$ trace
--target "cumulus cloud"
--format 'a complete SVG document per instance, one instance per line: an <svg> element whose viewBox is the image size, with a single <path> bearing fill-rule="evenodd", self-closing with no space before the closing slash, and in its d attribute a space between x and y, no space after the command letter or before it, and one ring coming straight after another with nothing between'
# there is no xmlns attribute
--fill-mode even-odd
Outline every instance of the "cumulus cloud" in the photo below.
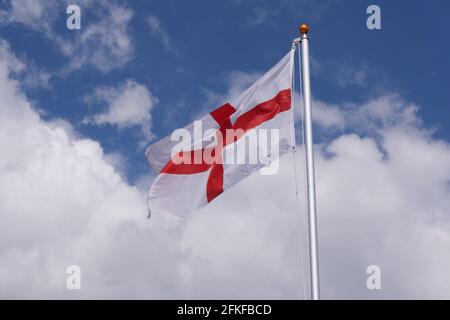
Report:
<svg viewBox="0 0 450 320"><path fill-rule="evenodd" d="M433 139L428 130L422 128L416 114L417 106L408 103L396 95L386 95L354 108L359 112L357 119L364 113L366 124L371 123L362 133L341 134L327 143L316 147L316 165L322 293L325 298L448 298L450 294L447 267L450 262L450 255L447 250L450 244L449 217L450 145L446 142ZM185 239L191 246L194 268L190 276L200 283L194 292L198 298L266 297L303 298L302 286L305 282L302 273L306 250L298 242L305 237L304 186L300 191L301 209L296 208L293 198L292 159L286 156L281 165L281 173L276 177L261 177L254 175L233 188L195 217L188 227ZM366 287L366 270L369 265L379 265L382 271L382 290L369 291ZM303 150L300 146L297 156L298 169L304 167ZM346 129L355 123L353 119L343 119L338 124ZM212 292L205 282L222 289ZM303 175L300 169L298 180L303 187ZM209 262L209 268L199 261Z"/></svg>
<svg viewBox="0 0 450 320"><path fill-rule="evenodd" d="M189 219L179 222L155 214L146 221L145 192L150 179L143 179L138 187L126 183L96 141L78 136L67 122L42 120L21 91L19 83L10 77L12 65L2 59L0 63L0 205L0 298L302 298L307 296L306 240L302 148L296 153L299 187L299 208L295 200L292 154L283 158L278 176L253 175L232 188ZM319 237L323 298L450 298L448 266L450 262L449 204L450 144L436 139L421 124L416 112L417 108L397 95L385 95L361 105L348 104L335 107L344 109L349 105L366 118L367 132L341 133L326 143L316 146ZM382 273L382 291L366 290L366 267L373 264L380 265ZM67 290L66 285L66 267L73 264L80 265L82 273L81 290ZM347 132L357 120L345 117L337 122Z"/></svg>
<svg viewBox="0 0 450 320"><path fill-rule="evenodd" d="M352 130L361 133L376 133L385 128L400 125L416 127L420 127L422 123L421 119L417 117L417 112L419 108L416 104L405 101L400 95L393 93L380 95L362 104L348 103L343 103L339 105L333 104L329 104L319 100L314 100L314 121L323 128L338 130ZM300 97L296 95L296 101L300 101Z"/></svg>
<svg viewBox="0 0 450 320"><path fill-rule="evenodd" d="M138 83L133 80L127 80L124 84L116 88L112 87L99 87L92 96L88 96L85 100L95 100L107 103L107 108L104 112L96 114L85 119L84 122L87 123L101 125L107 124L116 126L120 129L136 126L140 127L145 137L152 138L151 127L152 118L151 112L155 103L157 103L157 99L153 97L149 90L143 85Z"/></svg>
<svg viewBox="0 0 450 320"><path fill-rule="evenodd" d="M118 171L111 165L98 142L74 136L67 123L58 121L46 122L34 111L21 91L18 82L9 77L12 68L2 59L0 65L0 148L2 152L0 163L0 192L2 203L0 207L0 296L4 298L55 297L141 297L164 296L164 287L175 287L177 282L178 254L176 243L177 236L155 220L151 225L146 220L145 195L122 180ZM83 293L71 292L65 288L66 267L71 264L79 264L86 280L83 286ZM120 274L130 272L137 275L125 280ZM156 260L171 262L162 269ZM112 294L107 292L112 288L123 287ZM118 251L121 256L120 260L129 262L123 263L116 261ZM135 292L136 286L143 284L141 292ZM165 281L157 283L159 277L165 277ZM168 240L160 239L159 233ZM162 254L159 260L157 250ZM95 266L106 265L100 269ZM157 225L155 232L150 231ZM170 242L170 246L163 249Z"/></svg>
<svg viewBox="0 0 450 320"><path fill-rule="evenodd" d="M314 106L314 122L321 126L323 128L328 128L343 129L346 123L345 118L345 114L339 106L335 105L331 105L322 101L318 100L314 100L313 104ZM300 101L301 98L300 95L296 94L297 101Z"/></svg>
<svg viewBox="0 0 450 320"><path fill-rule="evenodd" d="M450 257L445 248L450 245L450 236L448 228L449 181L450 151L448 144L441 141L434 141L422 132L410 127L394 126L382 130L383 142L381 151L373 138L362 138L356 134L344 135L332 142L326 149L334 155L331 159L319 158L317 174L319 213L321 231L323 283L325 291L329 296L347 298L353 297L366 298L376 297L391 298L448 298L450 294L447 284L450 279L445 270ZM380 265L382 272L382 291L370 292L365 288L365 269L370 265Z"/></svg>

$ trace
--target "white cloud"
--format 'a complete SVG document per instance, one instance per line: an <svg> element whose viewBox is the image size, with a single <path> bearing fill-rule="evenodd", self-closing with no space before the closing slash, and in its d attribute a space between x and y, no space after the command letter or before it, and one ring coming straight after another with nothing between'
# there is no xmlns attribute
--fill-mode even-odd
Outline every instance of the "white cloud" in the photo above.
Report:
<svg viewBox="0 0 450 320"><path fill-rule="evenodd" d="M31 61L24 61L17 58L12 52L9 43L2 39L0 39L0 59L4 61L7 66L9 66L9 70L12 76L21 80L21 86L29 89L40 88L49 88L50 85L49 82L51 78L51 74L44 70L39 68Z"/></svg>
<svg viewBox="0 0 450 320"><path fill-rule="evenodd" d="M313 103L314 109L314 121L319 125L324 128L331 128L342 129L345 125L345 116L340 108L336 105L330 105L319 100L315 100ZM299 99L295 101L300 101L300 96L296 95L297 99Z"/></svg>
<svg viewBox="0 0 450 320"><path fill-rule="evenodd" d="M418 106L412 103L409 103L397 94L385 94L361 104L349 103L344 103L340 105L332 104L331 105L319 100L314 100L314 121L320 126L325 128L338 130L349 129L361 133L377 133L383 129L401 124L411 126L421 126L421 119L417 117Z"/></svg>
<svg viewBox="0 0 450 320"><path fill-rule="evenodd" d="M163 26L160 20L157 16L153 15L150 15L147 20L150 30L151 34L156 38L161 41L165 49L173 54L178 55L178 50L172 39L169 35L167 31Z"/></svg>
<svg viewBox="0 0 450 320"><path fill-rule="evenodd" d="M145 137L152 138L151 127L152 118L151 112L155 103L157 103L157 99L153 97L149 90L143 85L138 83L133 80L127 80L124 84L117 88L109 87L103 87L97 88L93 96L88 97L87 101L92 99L108 103L107 109L104 112L96 114L90 117L86 118L84 122L93 124L102 125L107 124L116 126L120 129L136 126L140 127Z"/></svg>
<svg viewBox="0 0 450 320"><path fill-rule="evenodd" d="M129 33L129 24L133 16L133 12L131 9L115 5L107 4L102 4L99 17L96 23L83 25L76 38L72 42L58 37L59 46L63 54L70 58L70 62L65 72L91 65L104 72L110 71L113 69L123 67L132 57L134 50L132 39Z"/></svg>
<svg viewBox="0 0 450 320"><path fill-rule="evenodd" d="M9 8L0 12L0 22L7 24L19 24L43 35L69 60L61 72L64 75L74 70L85 67L92 66L103 72L108 72L116 68L122 67L132 58L134 51L134 46L129 30L129 25L133 15L133 10L120 5L115 1L100 0L95 2L86 0L77 2L81 9L82 29L73 31L68 34L64 32L65 25L61 26L58 17L66 14L66 9L71 1L47 0L9 0ZM95 18L88 20L84 19L88 13Z"/></svg>
<svg viewBox="0 0 450 320"><path fill-rule="evenodd" d="M19 23L24 25L33 30L39 30L43 32L49 32L51 28L51 21L55 20L56 13L56 9L62 1L49 0L45 1L41 0L11 0L7 2L9 5L9 10L1 10L1 23Z"/></svg>
<svg viewBox="0 0 450 320"><path fill-rule="evenodd" d="M448 248L450 244L450 188L450 144L430 138L428 131L421 128L419 120L413 111L416 107L405 102L396 95L372 100L356 109L366 116L365 123L373 123L365 130L382 135L381 141L355 134L342 134L328 144L316 148L316 162L322 293L324 298L450 298L450 291L447 285L450 280L447 270L450 260ZM293 203L292 163L288 156L282 163L280 175L276 177L262 177L254 175L233 188L195 217L189 224L184 240L192 255L190 275L195 287L192 291L195 298L301 298L302 273L300 260L301 248L299 240L305 229L300 223L299 210ZM382 272L382 291L369 291L366 287L366 267L373 264L380 265ZM302 149L297 154L298 168L303 168ZM304 188L300 192L302 203L301 210L304 223ZM302 187L303 175L300 169L299 180ZM354 122L343 123L345 128ZM215 291L211 287L222 288Z"/></svg>
<svg viewBox="0 0 450 320"><path fill-rule="evenodd" d="M77 138L66 128L67 123L43 121L30 106L26 98L20 91L18 82L9 78L10 67L3 59L0 63L0 147L2 154L0 161L0 297L71 297L156 296L164 291L165 286L174 287L178 281L176 273L178 255L175 243L177 237L154 219L158 228L155 232L151 231L155 226L146 221L145 195L126 183L109 163L100 146L95 140ZM65 268L71 264L79 264L82 268L84 282L82 292L71 292L65 288ZM165 261L166 268L162 271L156 260ZM173 244L163 249L167 240L161 240L160 235ZM116 261L119 251L122 256L124 263ZM122 274L136 275L124 280ZM138 257L143 257L145 261L136 264ZM112 288L122 288L113 293L108 291ZM142 285L142 291L135 291L137 285ZM152 253L144 256L144 248ZM161 282L157 278L162 276L167 280ZM162 254L159 259L155 249ZM102 264L107 268L96 268Z"/></svg>
<svg viewBox="0 0 450 320"><path fill-rule="evenodd" d="M304 198L300 189L301 207L297 208L294 200L292 159L287 156L282 161L280 174L275 176L253 175L229 190L204 209L178 224L156 214L146 221L145 193L124 181L96 141L76 136L69 124L61 121L44 122L30 106L17 81L10 78L11 66L3 58L0 62L0 239L0 298L302 298L305 264L300 262L305 253ZM450 144L434 139L422 128L415 112L417 107L392 94L371 100L360 107L349 103L364 116L368 129L383 138L378 140L356 134L342 134L325 145L316 147L318 205L322 290L323 298L450 298L448 266L450 262L450 188ZM366 266L377 263L382 269L382 291L369 291L365 288ZM66 267L73 264L80 265L82 272L82 290L66 290ZM299 182L302 187L302 149L297 154ZM338 121L347 130L354 120L346 118Z"/></svg>
<svg viewBox="0 0 450 320"><path fill-rule="evenodd" d="M0 57L4 64L8 66L8 68L9 72L14 73L19 73L25 70L25 64L20 60L11 52L11 48L8 42L2 39L0 39Z"/></svg>

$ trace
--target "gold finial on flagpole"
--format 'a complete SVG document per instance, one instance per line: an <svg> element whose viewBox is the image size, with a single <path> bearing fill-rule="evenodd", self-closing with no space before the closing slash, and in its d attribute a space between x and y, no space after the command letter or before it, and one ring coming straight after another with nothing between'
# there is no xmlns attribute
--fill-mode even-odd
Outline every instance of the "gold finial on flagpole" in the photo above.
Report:
<svg viewBox="0 0 450 320"><path fill-rule="evenodd" d="M299 26L299 30L302 35L307 34L309 31L309 26L307 24L303 24Z"/></svg>

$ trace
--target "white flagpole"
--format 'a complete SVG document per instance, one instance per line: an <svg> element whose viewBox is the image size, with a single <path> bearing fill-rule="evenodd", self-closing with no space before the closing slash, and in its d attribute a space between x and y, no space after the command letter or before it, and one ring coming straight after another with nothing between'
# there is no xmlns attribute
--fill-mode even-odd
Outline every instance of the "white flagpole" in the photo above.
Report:
<svg viewBox="0 0 450 320"><path fill-rule="evenodd" d="M320 300L319 272L318 249L317 230L316 207L315 185L314 168L314 152L312 122L311 99L310 77L309 66L309 55L308 38L307 34L309 30L309 26L304 24L299 27L301 35L301 71L304 112L304 121L305 125L304 130L306 154L307 184L308 217L309 235L310 274L311 280L311 299Z"/></svg>

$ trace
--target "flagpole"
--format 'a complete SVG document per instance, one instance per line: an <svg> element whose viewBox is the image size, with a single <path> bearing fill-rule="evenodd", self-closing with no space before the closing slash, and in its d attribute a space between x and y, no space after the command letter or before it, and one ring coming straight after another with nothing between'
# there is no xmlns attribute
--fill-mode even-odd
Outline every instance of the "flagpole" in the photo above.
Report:
<svg viewBox="0 0 450 320"><path fill-rule="evenodd" d="M301 69L302 85L304 112L304 128L306 155L307 185L308 218L309 236L310 273L311 287L311 298L314 300L320 300L319 272L318 247L317 232L316 205L314 166L314 149L312 123L311 96L309 60L309 40L307 35L309 30L309 26L303 23L299 28L301 36Z"/></svg>

